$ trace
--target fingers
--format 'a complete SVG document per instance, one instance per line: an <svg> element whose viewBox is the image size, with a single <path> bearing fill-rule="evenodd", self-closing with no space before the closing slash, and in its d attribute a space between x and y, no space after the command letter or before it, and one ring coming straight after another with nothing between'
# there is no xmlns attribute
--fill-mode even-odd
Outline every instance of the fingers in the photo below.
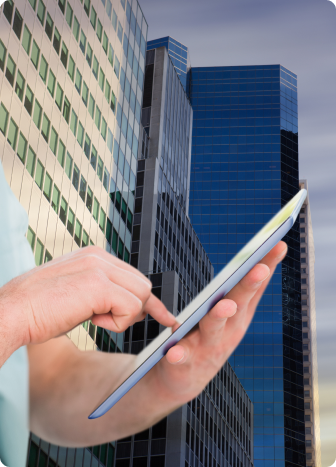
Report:
<svg viewBox="0 0 336 467"><path fill-rule="evenodd" d="M157 321L161 324L167 327L173 326L177 322L173 314L169 312L162 302L155 296L151 294L144 307L144 311L149 314Z"/></svg>

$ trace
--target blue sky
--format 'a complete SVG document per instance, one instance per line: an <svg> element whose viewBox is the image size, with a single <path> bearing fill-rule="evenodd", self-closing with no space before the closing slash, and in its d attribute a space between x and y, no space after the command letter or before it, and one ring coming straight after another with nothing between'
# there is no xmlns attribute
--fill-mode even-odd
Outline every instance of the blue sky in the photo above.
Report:
<svg viewBox="0 0 336 467"><path fill-rule="evenodd" d="M336 274L334 269L336 265L336 93L336 9L332 2L325 0L205 0L139 0L149 26L148 40L170 35L190 48L191 66L248 65L281 64L298 75L299 131L299 157L300 177L308 180L314 234L316 261L315 266L318 354L322 452L323 467L331 466L336 458L336 314Z"/></svg>

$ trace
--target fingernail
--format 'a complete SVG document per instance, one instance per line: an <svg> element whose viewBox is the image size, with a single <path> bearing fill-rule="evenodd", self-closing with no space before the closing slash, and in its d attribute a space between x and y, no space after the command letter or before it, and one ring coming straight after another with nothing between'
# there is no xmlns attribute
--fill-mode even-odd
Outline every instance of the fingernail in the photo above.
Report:
<svg viewBox="0 0 336 467"><path fill-rule="evenodd" d="M260 286L270 275L270 270L268 274L263 280L262 278L262 280L255 283L254 282L254 287L256 288Z"/></svg>
<svg viewBox="0 0 336 467"><path fill-rule="evenodd" d="M184 353L183 355L179 360L175 362L175 364L181 362L183 360L184 356Z"/></svg>
<svg viewBox="0 0 336 467"><path fill-rule="evenodd" d="M288 248L286 245L286 248L280 253L282 254L280 254L275 258L278 260L282 259L287 253Z"/></svg>

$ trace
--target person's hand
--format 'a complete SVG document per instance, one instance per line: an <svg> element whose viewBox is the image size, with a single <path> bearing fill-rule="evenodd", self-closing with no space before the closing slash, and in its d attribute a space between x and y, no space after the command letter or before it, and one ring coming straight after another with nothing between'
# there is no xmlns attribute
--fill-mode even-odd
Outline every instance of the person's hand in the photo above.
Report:
<svg viewBox="0 0 336 467"><path fill-rule="evenodd" d="M164 397L171 398L181 404L187 402L197 396L211 379L215 376L228 358L233 352L245 334L253 316L258 303L277 265L284 257L288 249L284 242L279 242L225 297L200 321L198 325L177 344L168 351L166 356L153 369L152 383L156 385L156 391Z"/></svg>
<svg viewBox="0 0 336 467"><path fill-rule="evenodd" d="M165 326L173 326L176 322L175 318L151 292L151 282L135 268L111 255L102 249L94 246L89 246L58 258L34 269L12 280L0 289L0 318L12 324L11 329L17 333L17 339L21 336L20 345L43 343L52 338L67 332L86 320L91 320L94 324L116 332L122 332L135 322L143 319L147 313Z"/></svg>

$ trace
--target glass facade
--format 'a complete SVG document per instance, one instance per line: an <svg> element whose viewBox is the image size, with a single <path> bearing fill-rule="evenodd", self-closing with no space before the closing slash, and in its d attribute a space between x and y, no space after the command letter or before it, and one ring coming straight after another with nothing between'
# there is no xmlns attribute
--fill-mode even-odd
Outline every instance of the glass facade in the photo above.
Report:
<svg viewBox="0 0 336 467"><path fill-rule="evenodd" d="M133 226L131 264L149 276L153 286L152 292L176 315L207 285L213 276L213 269L202 245L191 224L187 214L188 186L184 187L185 177L189 178L191 150L192 112L191 106L165 47L147 51L142 119L144 128L138 164L135 199L135 213ZM199 396L147 430L134 436L116 442L116 467L182 467L210 466L221 467L251 467L253 454L253 404L228 362ZM137 323L125 332L124 352L138 353L156 337L163 327L148 315L144 321Z"/></svg>
<svg viewBox="0 0 336 467"><path fill-rule="evenodd" d="M248 240L299 190L298 177L298 145L297 82L296 75L279 65L235 67L192 68L188 80L188 90L194 114L193 129L190 195L190 218L217 274ZM229 361L254 404L254 466L259 467L305 466L305 451L303 383L300 255L300 240L299 227L297 222L285 239L289 248L287 257L278 267L258 307L253 321L245 337Z"/></svg>
<svg viewBox="0 0 336 467"><path fill-rule="evenodd" d="M187 80L187 74L189 66L189 52L187 47L181 43L169 36L157 39L147 42L147 50L150 50L164 46L166 48L174 66L183 86L184 90L186 90Z"/></svg>

